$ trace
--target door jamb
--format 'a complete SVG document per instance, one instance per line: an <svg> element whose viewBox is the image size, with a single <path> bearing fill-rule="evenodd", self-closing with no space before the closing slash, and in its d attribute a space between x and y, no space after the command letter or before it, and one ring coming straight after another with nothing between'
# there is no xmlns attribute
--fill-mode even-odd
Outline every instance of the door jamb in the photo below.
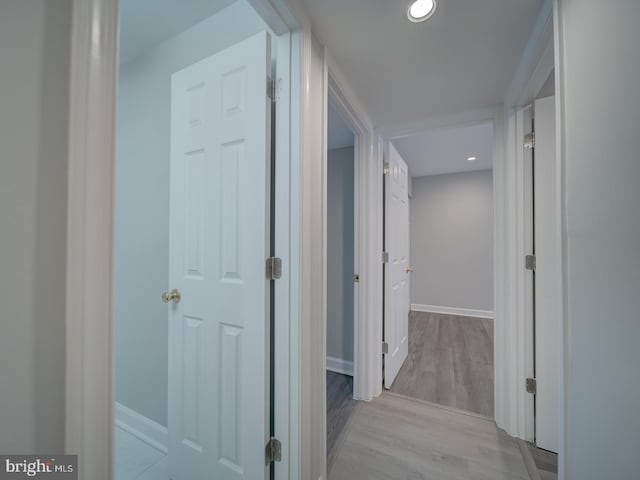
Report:
<svg viewBox="0 0 640 480"><path fill-rule="evenodd" d="M500 342L500 350L496 352L496 365L500 359L506 364L511 363L511 368L503 368L499 373L496 369L496 379L504 378L503 384L496 387L496 402L499 394L504 404L496 418L498 425L514 436L529 441L534 441L534 402L531 394L527 393L524 387L525 378L532 376L534 355L533 303L530 297L532 280L524 265L524 258L529 252L525 240L528 219L526 210L525 171L523 148L524 127L522 109L532 103L548 77L555 68L554 49L554 1L546 1L536 23L533 33L505 100L503 120L505 133L506 159L502 188L509 206L505 208L503 221L507 230L506 249L503 278L510 279L496 305L505 317L515 319Z"/></svg>
<svg viewBox="0 0 640 480"><path fill-rule="evenodd" d="M517 188L518 192L516 202L517 228L518 276L516 281L522 317L523 333L522 337L524 342L521 346L523 356L521 368L525 378L533 378L535 369L534 326L535 285L533 272L525 268L525 255L533 254L534 233L533 198L534 181L531 160L531 151L525 151L524 144L524 136L530 133L534 113L532 105L527 105L515 113L515 120L516 148L515 155ZM524 422L521 428L520 438L531 442L535 442L535 402L534 395L523 394Z"/></svg>
<svg viewBox="0 0 640 480"><path fill-rule="evenodd" d="M65 452L79 455L79 476L98 480L112 480L114 453L114 304L114 204L115 134L118 61L119 0L73 0L71 38L69 131L66 284L66 361ZM300 109L301 97L299 87L302 56L291 54L300 50L301 37L293 14L286 3L279 1L275 7L269 0L250 0L267 25L277 34L278 49L288 60L282 70L284 106L277 115L277 122L287 122L277 130L276 146L283 149L275 154L283 168L275 174L278 190L275 208L282 218L277 220L276 251L285 261L282 278L291 280L276 295L276 326L286 330L275 336L282 354L276 357L277 391L285 395L290 411L298 411L299 405L298 348L297 326L291 320L297 317L299 291L293 287L299 271L299 228L298 219L290 216L290 200L287 195L299 192L299 179L295 174L300 157L295 149L300 131L293 119ZM276 466L276 479L285 479L298 470L299 429L297 417L276 417L276 433L282 444L284 461Z"/></svg>

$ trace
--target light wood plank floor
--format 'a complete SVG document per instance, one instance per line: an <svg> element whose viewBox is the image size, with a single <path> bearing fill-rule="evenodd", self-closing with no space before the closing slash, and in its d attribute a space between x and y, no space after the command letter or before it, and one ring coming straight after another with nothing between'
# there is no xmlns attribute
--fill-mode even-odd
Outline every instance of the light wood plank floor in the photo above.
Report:
<svg viewBox="0 0 640 480"><path fill-rule="evenodd" d="M411 312L409 318L409 354L390 390L395 393L492 417L494 416L493 320L420 312Z"/></svg>
<svg viewBox="0 0 640 480"><path fill-rule="evenodd" d="M517 441L497 428L494 422L487 418L403 397L386 392L371 402L359 404L345 432L329 475L329 480L530 480Z"/></svg>

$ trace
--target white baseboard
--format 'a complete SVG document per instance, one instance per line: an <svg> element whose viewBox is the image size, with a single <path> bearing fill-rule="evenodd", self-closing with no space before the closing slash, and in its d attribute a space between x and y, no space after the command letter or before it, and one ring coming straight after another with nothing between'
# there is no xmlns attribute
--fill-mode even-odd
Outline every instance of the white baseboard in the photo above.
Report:
<svg viewBox="0 0 640 480"><path fill-rule="evenodd" d="M121 404L116 402L115 411L115 420L116 426L126 431L152 447L166 454L168 451L168 429L133 410Z"/></svg>
<svg viewBox="0 0 640 480"><path fill-rule="evenodd" d="M494 319L494 312L492 311L470 309L450 307L415 304L411 304L411 311L445 314L451 315L464 316Z"/></svg>
<svg viewBox="0 0 640 480"><path fill-rule="evenodd" d="M353 376L354 369L354 365L352 361L347 361L334 357L327 356L326 361L326 369L333 372L342 374L350 376Z"/></svg>

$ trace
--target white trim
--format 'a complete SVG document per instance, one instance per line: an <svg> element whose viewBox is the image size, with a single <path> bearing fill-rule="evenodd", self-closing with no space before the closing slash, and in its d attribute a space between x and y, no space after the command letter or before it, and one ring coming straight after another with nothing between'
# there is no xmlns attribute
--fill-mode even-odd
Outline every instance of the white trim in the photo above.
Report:
<svg viewBox="0 0 640 480"><path fill-rule="evenodd" d="M351 90L342 77L339 69L331 57L327 55L327 69L328 73L327 100L337 112L341 114L354 133L354 246L354 271L360 275L360 281L354 289L354 364L353 368L354 384L354 399L369 400L376 395L374 386L376 365L375 357L377 344L372 343L371 323L364 320L372 316L369 312L375 311L376 305L371 305L371 301L376 302L379 297L376 290L376 272L370 257L381 258L375 254L375 242L377 227L367 196L370 175L375 166L372 151L373 128L366 114L360 106Z"/></svg>
<svg viewBox="0 0 640 480"><path fill-rule="evenodd" d="M531 307L531 302L527 295L528 282L524 270L525 245L524 191L525 179L521 151L523 130L518 115L520 108L532 102L553 69L553 6L551 0L546 0L507 93L496 138L496 147L500 152L496 157L494 173L495 229L495 299L494 303L496 324L494 340L495 375L495 417L497 425L511 435L527 440L533 440L533 402L530 395L526 394L522 386L532 367L533 349L529 347L533 341L533 334L527 312Z"/></svg>
<svg viewBox="0 0 640 480"><path fill-rule="evenodd" d="M381 165L375 152L373 142L373 128L345 81L322 45L313 38L309 24L305 23L302 33L303 84L302 101L302 150L300 204L301 236L300 372L301 396L299 417L300 423L300 478L326 479L326 249L326 122L329 88L338 107L352 123L355 132L360 133L356 148L358 163L357 206L374 205L377 209L369 209L356 220L362 238L357 263L361 277L358 316L361 321L359 339L355 341L354 371L356 378L354 389L365 400L381 393L381 341L372 341L378 334L375 321L381 320L381 217ZM359 374L359 369L368 367L370 371ZM373 323L363 321L374 317Z"/></svg>
<svg viewBox="0 0 640 480"><path fill-rule="evenodd" d="M567 240L568 228L566 216L566 187L565 183L566 155L565 132L566 128L565 113L565 91L564 66L565 62L563 14L560 8L559 0L553 0L553 8L555 63L556 131L556 169L557 183L556 188L557 208L560 213L557 230L560 234L557 240L561 257L557 270L560 288L558 311L562 323L558 330L560 337L560 355L562 367L560 371L560 405L558 422L559 428L558 474L560 480L570 480L572 476L572 436L573 413L570 407L573 393L570 364L571 358L570 326L569 322L567 294L568 290Z"/></svg>
<svg viewBox="0 0 640 480"><path fill-rule="evenodd" d="M298 85L293 75L294 69L300 69L299 57L292 56L292 52L299 41L298 37L290 33L283 33L277 37L277 52L276 75L281 82L281 94L276 111L276 126L286 126L290 128L276 128L275 147L276 154L275 177L275 254L282 259L283 267L282 277L275 283L274 306L275 317L276 347L274 357L276 375L274 381L274 434L281 442L282 460L275 465L275 478L281 480L290 478L298 468L298 442L297 419L293 415L299 410L298 379L294 374L298 364L298 343L296 322L292 322L291 318L297 318L298 299L299 291L291 285L297 285L297 276L299 267L298 246L298 227L291 199L299 185L295 164L300 158L294 154L294 138L299 137L299 132L292 122L294 108L299 108L299 98L293 90Z"/></svg>
<svg viewBox="0 0 640 480"><path fill-rule="evenodd" d="M118 2L114 0L73 0L71 45L68 194L66 302L66 392L65 452L79 455L79 478L91 478L95 480L111 480L113 476L114 385L113 288L113 227L115 120L117 69Z"/></svg>
<svg viewBox="0 0 640 480"><path fill-rule="evenodd" d="M471 309L454 307L440 306L417 304L411 304L411 310L417 312L423 312L470 317L494 319L494 311Z"/></svg>
<svg viewBox="0 0 640 480"><path fill-rule="evenodd" d="M335 357L327 356L326 361L326 370L333 372L350 376L354 375L354 361L349 361Z"/></svg>
<svg viewBox="0 0 640 480"><path fill-rule="evenodd" d="M148 445L165 454L168 452L168 431L167 427L161 425L136 411L116 402L115 407L115 425L129 433Z"/></svg>
<svg viewBox="0 0 640 480"><path fill-rule="evenodd" d="M326 282L326 213L325 209L326 181L326 111L327 73L323 47L313 39L309 28L304 28L302 38L302 86L302 125L300 177L301 181L299 193L300 203L300 286L301 290L300 305L300 408L298 417L300 424L300 479L326 479Z"/></svg>
<svg viewBox="0 0 640 480"><path fill-rule="evenodd" d="M95 480L113 480L114 393L113 240L116 95L118 63L118 0L73 0L71 39L70 94L66 283L66 367L65 452L79 455L79 477ZM290 43L278 41L279 51L291 61L285 68L291 75L291 96L277 116L277 122L289 120L289 124L279 128L276 151L279 165L289 166L275 172L280 193L276 201L276 209L280 218L275 248L283 259L290 258L290 265L283 268L283 276L290 274L290 282L284 281L276 292L276 330L283 329L276 336L276 355L278 406L285 404L282 396L289 397L288 411L276 410L276 433L283 445L283 461L276 465L276 479L300 478L299 452L300 436L300 350L298 324L300 299L298 290L300 225L294 202L285 197L288 191L294 199L300 192L299 160L299 124L301 89L299 85L302 57L299 50L300 34L294 31ZM251 0L252 5L264 4L265 22L274 31L282 31L282 25L292 25L295 19L289 10L289 0Z"/></svg>
<svg viewBox="0 0 640 480"><path fill-rule="evenodd" d="M507 194L507 181L506 142L509 137L506 131L507 126L504 115L501 111L494 123L494 167L493 174L494 234L493 248L494 256L494 394L494 413L496 420L505 416L506 404L506 392L504 379L506 368L506 357L505 350L507 345L505 341L508 323L503 320L508 317L505 296L499 293L509 288L509 284L506 273L506 267L508 254L507 247L508 243L506 226L507 212L509 206Z"/></svg>
<svg viewBox="0 0 640 480"><path fill-rule="evenodd" d="M533 253L533 180L532 151L525 151L524 144L524 135L531 133L531 124L533 116L533 107L529 105L518 110L515 115L515 163L516 197L515 207L516 223L516 248L517 254L516 275L513 284L516 288L517 318L517 354L516 362L518 378L527 378L534 377L534 322L533 313L534 280L533 273L525 268L525 256ZM522 439L531 442L535 441L534 422L534 398L523 389L519 389L516 393L517 397L516 403L518 412L517 421L517 436Z"/></svg>

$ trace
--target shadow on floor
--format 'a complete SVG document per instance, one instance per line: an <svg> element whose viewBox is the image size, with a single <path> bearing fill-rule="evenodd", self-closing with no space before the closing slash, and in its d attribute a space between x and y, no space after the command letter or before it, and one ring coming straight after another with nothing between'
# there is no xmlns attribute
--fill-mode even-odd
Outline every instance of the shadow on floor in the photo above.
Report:
<svg viewBox="0 0 640 480"><path fill-rule="evenodd" d="M353 399L353 377L345 375L327 371L326 377L327 385L327 466L331 465L335 456L336 450L340 442L340 438L347 424L357 405L357 401Z"/></svg>

